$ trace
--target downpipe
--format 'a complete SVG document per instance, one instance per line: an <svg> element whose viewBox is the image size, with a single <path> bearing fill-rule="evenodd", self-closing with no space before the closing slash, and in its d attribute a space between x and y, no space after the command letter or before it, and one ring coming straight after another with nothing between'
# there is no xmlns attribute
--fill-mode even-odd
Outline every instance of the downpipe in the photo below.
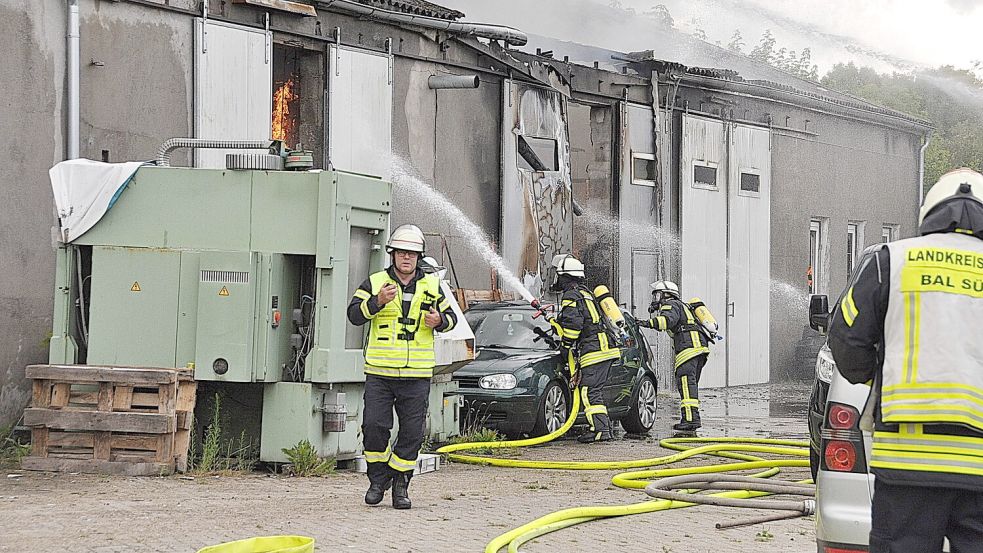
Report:
<svg viewBox="0 0 983 553"><path fill-rule="evenodd" d="M68 9L67 58L66 62L67 76L67 98L68 102L66 147L67 159L75 159L79 158L80 138L80 50L80 35L79 0L68 0Z"/></svg>
<svg viewBox="0 0 983 553"><path fill-rule="evenodd" d="M925 152L931 141L932 133L930 132L925 134L922 145L919 152L919 173L917 197L917 206L920 207L924 201L925 191L924 181L925 175Z"/></svg>

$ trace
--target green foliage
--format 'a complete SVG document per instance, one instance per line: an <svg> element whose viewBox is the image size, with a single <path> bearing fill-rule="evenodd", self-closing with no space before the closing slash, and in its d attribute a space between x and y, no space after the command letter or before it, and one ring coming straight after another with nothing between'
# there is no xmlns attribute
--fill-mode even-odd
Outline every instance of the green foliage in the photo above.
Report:
<svg viewBox="0 0 983 553"><path fill-rule="evenodd" d="M336 462L334 458L323 458L319 456L317 451L309 441L305 439L294 446L290 448L283 448L282 451L287 457L290 464L290 473L296 476L307 477L319 477L333 474L336 466Z"/></svg>
<svg viewBox="0 0 983 553"><path fill-rule="evenodd" d="M954 168L964 166L979 171L983 170L983 82L970 71L945 66L911 75L896 73L889 75L879 73L868 67L858 67L852 63L835 65L821 81L824 86L859 97L871 102L927 120L935 127L935 133L925 153L925 177L926 189L936 182L941 175Z"/></svg>
<svg viewBox="0 0 983 553"><path fill-rule="evenodd" d="M727 47L731 51L742 54L744 53L743 51L745 44L743 37L740 30L735 30Z"/></svg>
<svg viewBox="0 0 983 553"><path fill-rule="evenodd" d="M506 439L496 431L491 429L476 426L466 429L461 435L450 438L450 443L454 444L465 443L486 443L502 441ZM489 455L493 453L507 456L515 453L516 448L502 448L480 447L462 453L481 455Z"/></svg>
<svg viewBox="0 0 983 553"><path fill-rule="evenodd" d="M19 467L21 459L30 453L30 445L22 443L14 436L14 426L0 428L0 467L7 468L14 468Z"/></svg>
<svg viewBox="0 0 983 553"><path fill-rule="evenodd" d="M204 439L202 440L200 455L196 455L197 451L197 437L193 433L191 441L191 451L189 455L188 472L195 474L227 474L252 471L258 461L258 451L251 438L247 437L245 431L241 432L239 436L225 439L223 435L223 428L221 420L221 400L220 395L215 393L212 415L210 422L205 429Z"/></svg>

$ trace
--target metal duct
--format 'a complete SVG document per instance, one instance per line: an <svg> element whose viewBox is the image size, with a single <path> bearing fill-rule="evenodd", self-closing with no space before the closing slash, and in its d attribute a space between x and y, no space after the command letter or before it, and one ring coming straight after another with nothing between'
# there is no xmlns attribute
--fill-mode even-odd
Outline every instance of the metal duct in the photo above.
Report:
<svg viewBox="0 0 983 553"><path fill-rule="evenodd" d="M501 40L511 45L520 46L527 44L528 40L527 35L516 29L504 26L451 21L435 18L403 13L372 7L349 0L319 0L318 4L322 8L356 14L388 22L413 25L425 28L469 35L496 40Z"/></svg>
<svg viewBox="0 0 983 553"><path fill-rule="evenodd" d="M468 89L479 88L480 80L478 75L433 75L428 78L428 87L431 89Z"/></svg>
<svg viewBox="0 0 983 553"><path fill-rule="evenodd" d="M265 150L269 149L273 142L268 140L262 141L228 141L190 138L172 138L165 141L159 148L156 163L157 166L170 167L170 152L176 149L183 148L188 148L197 149L201 148L212 149L261 149Z"/></svg>

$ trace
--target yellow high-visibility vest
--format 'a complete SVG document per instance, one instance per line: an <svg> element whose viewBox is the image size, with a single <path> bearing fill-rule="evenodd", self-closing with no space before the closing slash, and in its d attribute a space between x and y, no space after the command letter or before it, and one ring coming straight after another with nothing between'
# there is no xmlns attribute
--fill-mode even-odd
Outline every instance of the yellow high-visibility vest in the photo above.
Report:
<svg viewBox="0 0 983 553"><path fill-rule="evenodd" d="M439 281L436 275L427 275L418 280L408 313L403 314L403 289L401 283L395 280L385 270L370 275L372 295L377 295L383 286L390 283L397 286L397 296L371 318L368 341L365 350L365 373L380 376L418 378L428 378L432 376L436 360L434 350L434 331L425 324L424 317L430 306L438 308L437 303L440 293Z"/></svg>

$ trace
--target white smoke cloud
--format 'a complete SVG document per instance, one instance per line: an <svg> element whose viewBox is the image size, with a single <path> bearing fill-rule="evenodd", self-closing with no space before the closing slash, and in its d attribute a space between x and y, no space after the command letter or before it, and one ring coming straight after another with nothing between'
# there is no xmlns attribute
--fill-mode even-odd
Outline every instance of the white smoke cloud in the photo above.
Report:
<svg viewBox="0 0 983 553"><path fill-rule="evenodd" d="M770 29L780 45L797 51L809 46L821 72L837 62L853 61L885 71L953 65L959 68L971 68L974 61L983 59L983 41L979 38L983 23L983 3L979 0L776 0L581 0L539 0L532 2L521 0L441 0L441 4L463 11L469 20L510 25L531 33L622 51L635 51L658 47L646 39L644 27L658 24L651 11L658 4L666 4L677 28L688 33L704 33L707 41L726 46L735 30L741 30L747 52L756 44L766 29Z"/></svg>

